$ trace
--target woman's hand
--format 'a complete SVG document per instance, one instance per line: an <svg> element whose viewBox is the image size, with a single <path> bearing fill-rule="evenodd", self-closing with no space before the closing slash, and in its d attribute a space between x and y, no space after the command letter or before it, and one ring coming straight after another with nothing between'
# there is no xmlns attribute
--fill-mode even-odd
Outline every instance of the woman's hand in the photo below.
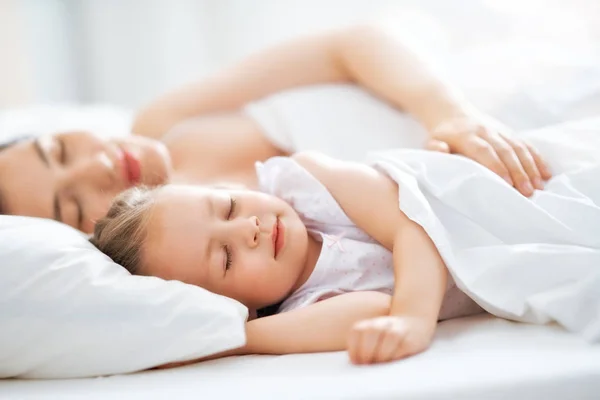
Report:
<svg viewBox="0 0 600 400"><path fill-rule="evenodd" d="M387 362L404 358L422 352L428 348L433 338L437 322L426 318L407 316L386 316L364 320L356 323L350 331L348 339L347 350L351 361L355 364L369 364Z"/></svg>
<svg viewBox="0 0 600 400"><path fill-rule="evenodd" d="M439 151L463 155L483 165L499 175L523 194L528 197L534 193L534 189L543 189L543 181L552 178L549 169L536 149L524 141L513 136L508 128L496 121L486 116L469 116L447 120L437 125L432 132L432 138L426 146L429 150Z"/></svg>

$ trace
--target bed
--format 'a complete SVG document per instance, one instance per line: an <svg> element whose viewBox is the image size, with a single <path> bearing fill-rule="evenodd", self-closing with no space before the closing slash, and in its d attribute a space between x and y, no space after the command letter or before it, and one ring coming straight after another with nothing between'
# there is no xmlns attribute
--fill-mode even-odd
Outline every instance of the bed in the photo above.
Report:
<svg viewBox="0 0 600 400"><path fill-rule="evenodd" d="M487 315L442 322L431 350L410 359L383 365L359 367L350 364L345 353L330 353L278 356L251 356L227 358L168 370L159 370L107 377L69 380L0 380L0 399L103 399L114 397L130 400L208 398L277 399L385 399L394 398L428 400L433 399L600 399L600 346L588 344L582 339L555 326L539 326L510 322ZM556 64L555 69L561 73L544 81L519 86L492 79L487 74L479 74L474 83L472 69L455 69L455 74L469 76L471 85L465 88L483 108L517 129L526 129L596 114L600 103L600 70L593 52L576 64L568 53L543 52L543 48L521 44L491 58L486 46L461 55L465 59L487 60L501 69L517 56L533 48L540 49L538 67L545 72L553 60L569 60L570 65ZM108 134L122 135L128 131L131 113L114 107L73 108L65 106L12 111L0 114L0 131L4 140L28 133L43 133L61 129L86 128ZM279 110L294 109L295 119L292 128L304 134L311 131L303 111L315 113L315 98L299 94L295 97L267 100L263 105ZM356 115L339 105L339 115L344 115L346 127L362 126L346 116ZM551 80L557 83L550 92L546 83ZM320 95L320 104L329 104L328 98ZM324 125L324 120L313 120L314 125ZM487 84L503 88L483 87L484 79ZM348 130L340 129L341 134L348 135ZM339 97L339 93L331 91L331 96ZM529 75L519 82L529 82ZM534 68L528 65L526 72Z"/></svg>
<svg viewBox="0 0 600 400"><path fill-rule="evenodd" d="M0 380L0 399L103 399L116 396L130 400L162 399L174 396L179 399L196 398L232 398L255 399L277 398L378 399L398 398L407 399L535 399L596 399L600 398L600 346L589 344L579 337L556 326L539 326L511 322L487 315L442 322L431 350L408 360L384 365L357 367L350 364L345 353L331 353L277 356L252 356L229 358L168 370L158 370L99 378L64 380ZM67 117L75 110L69 108L64 110L37 109L37 123L48 122L48 126L60 126L61 121L84 122L92 130L94 121L111 122L112 126L100 126L113 134L125 132L130 120L130 114L114 108L78 108L80 119ZM571 132L573 137L579 133L587 135L589 145L580 154L598 154L590 151L591 145L600 147L600 142L595 134L600 126L600 117L547 131L541 129L536 135L551 140L551 132ZM31 121L30 110L26 113L14 112L0 119L5 127L24 126L19 120Z"/></svg>
<svg viewBox="0 0 600 400"><path fill-rule="evenodd" d="M458 399L598 399L600 395L600 346L593 346L555 326L539 326L510 322L486 315L441 322L433 347L427 352L408 360L383 365L358 367L351 365L344 352L279 356L251 356L227 358L169 370L156 370L127 375L92 379L36 381L14 380L0 381L0 399L88 399L125 398L129 400L214 398L272 399L387 399L394 398L428 400L453 398Z"/></svg>

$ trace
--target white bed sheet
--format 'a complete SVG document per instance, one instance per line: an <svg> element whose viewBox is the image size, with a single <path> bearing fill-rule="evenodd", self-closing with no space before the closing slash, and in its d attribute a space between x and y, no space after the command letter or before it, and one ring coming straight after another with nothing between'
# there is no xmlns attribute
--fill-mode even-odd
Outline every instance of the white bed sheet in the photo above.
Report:
<svg viewBox="0 0 600 400"><path fill-rule="evenodd" d="M350 365L344 352L282 356L250 356L224 359L168 370L148 371L130 375L91 379L46 381L0 380L0 399L99 399L116 398L129 400L172 399L319 399L387 399L394 398L427 400L446 399L596 399L600 398L600 345L589 345L577 336L570 334L555 326L538 326L510 322L487 315L449 321L441 324L431 350L407 360L384 365L359 367Z"/></svg>

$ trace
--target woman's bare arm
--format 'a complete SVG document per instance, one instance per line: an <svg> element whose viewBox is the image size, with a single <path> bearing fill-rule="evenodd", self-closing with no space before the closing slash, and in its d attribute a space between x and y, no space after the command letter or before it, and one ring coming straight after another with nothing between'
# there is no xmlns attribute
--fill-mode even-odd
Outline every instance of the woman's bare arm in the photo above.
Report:
<svg viewBox="0 0 600 400"><path fill-rule="evenodd" d="M394 105L412 114L431 130L441 121L463 114L463 104L457 95L430 70L425 62L418 56L398 37L375 25L361 25L315 35L302 37L282 43L250 56L215 75L194 84L190 84L160 97L142 109L134 120L133 133L158 138L179 122L195 116L233 111L245 104L271 94L290 88L323 83L352 82L360 84Z"/></svg>
<svg viewBox="0 0 600 400"><path fill-rule="evenodd" d="M534 188L543 189L542 179L549 179L552 174L535 148L511 134L510 130L469 104L458 91L442 79L420 55L397 34L392 34L382 26L365 24L326 33L294 39L259 52L200 82L188 85L162 96L141 109L134 121L133 133L159 138L180 122L208 114L234 114L242 105L265 96L291 88L322 83L353 82L363 86L396 107L409 113L422 123L431 135L427 148L460 154L480 163L502 177L526 196L532 195Z"/></svg>

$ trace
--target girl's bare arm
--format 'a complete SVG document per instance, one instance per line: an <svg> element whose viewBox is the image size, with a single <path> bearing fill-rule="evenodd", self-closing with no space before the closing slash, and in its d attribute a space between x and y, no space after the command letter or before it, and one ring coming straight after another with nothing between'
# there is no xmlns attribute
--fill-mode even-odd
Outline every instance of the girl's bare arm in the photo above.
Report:
<svg viewBox="0 0 600 400"><path fill-rule="evenodd" d="M422 227L407 217L399 208L399 189L397 184L386 175L364 164L339 161L323 155L301 153L293 157L324 184L351 220L358 226L393 253L395 280L393 298L390 309L390 317L403 317L368 321L356 328L357 343L351 340L349 349L357 362L387 361L407 356L425 350L432 339L445 291L448 273L444 262L432 241ZM380 337L386 336L397 342L395 350L386 350L381 355L377 344L363 344L363 337Z"/></svg>
<svg viewBox="0 0 600 400"><path fill-rule="evenodd" d="M200 359L164 365L158 368L170 368L218 358L236 355L259 354L283 354L340 351L346 349L348 336L351 328L357 321L390 314L391 296L376 292L353 292L344 294L324 300L303 308L249 321L246 325L246 342L245 346Z"/></svg>

